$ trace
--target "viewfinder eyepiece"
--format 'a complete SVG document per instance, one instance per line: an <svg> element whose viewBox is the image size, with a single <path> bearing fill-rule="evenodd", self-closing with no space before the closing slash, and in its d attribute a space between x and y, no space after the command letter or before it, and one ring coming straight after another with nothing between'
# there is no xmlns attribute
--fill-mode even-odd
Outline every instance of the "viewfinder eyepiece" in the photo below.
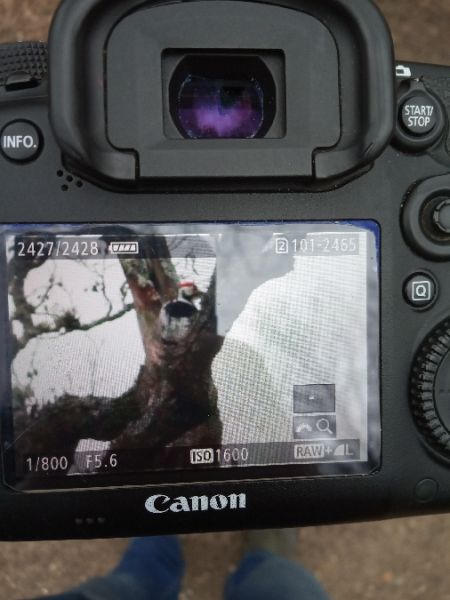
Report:
<svg viewBox="0 0 450 600"><path fill-rule="evenodd" d="M276 111L276 90L273 77L261 58L254 56L244 56L231 53L218 55L188 55L181 60L173 75L170 85L169 94L170 110L172 118L178 130L185 139L224 139L229 138L242 139L261 138L265 136L273 123Z"/></svg>

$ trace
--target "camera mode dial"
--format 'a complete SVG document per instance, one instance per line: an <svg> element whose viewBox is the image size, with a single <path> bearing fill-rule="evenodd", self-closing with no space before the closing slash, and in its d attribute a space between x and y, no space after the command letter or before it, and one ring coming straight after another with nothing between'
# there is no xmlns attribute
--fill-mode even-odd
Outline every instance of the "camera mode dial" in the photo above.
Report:
<svg viewBox="0 0 450 600"><path fill-rule="evenodd" d="M422 345L416 356L411 374L410 395L414 416L421 431L432 446L450 458L450 318L438 326L427 338Z"/></svg>

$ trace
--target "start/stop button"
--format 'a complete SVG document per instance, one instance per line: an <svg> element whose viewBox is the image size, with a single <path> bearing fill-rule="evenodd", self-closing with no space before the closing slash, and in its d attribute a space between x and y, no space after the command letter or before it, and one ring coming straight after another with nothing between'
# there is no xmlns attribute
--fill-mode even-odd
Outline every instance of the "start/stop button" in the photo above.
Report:
<svg viewBox="0 0 450 600"><path fill-rule="evenodd" d="M43 146L41 131L32 123L24 120L18 120L6 125L2 131L0 137L0 144L2 153L10 160L19 163L28 162L37 158Z"/></svg>
<svg viewBox="0 0 450 600"><path fill-rule="evenodd" d="M407 80L402 82L399 88L398 103L398 116L395 137L395 143L404 150L412 152L419 152L431 147L443 136L446 122L446 116L439 100L427 89L421 80Z"/></svg>
<svg viewBox="0 0 450 600"><path fill-rule="evenodd" d="M430 96L420 95L416 95L407 99L404 103L401 109L401 121L406 132L416 136L421 136L426 135L433 131L437 124L437 115L438 113L436 103Z"/></svg>

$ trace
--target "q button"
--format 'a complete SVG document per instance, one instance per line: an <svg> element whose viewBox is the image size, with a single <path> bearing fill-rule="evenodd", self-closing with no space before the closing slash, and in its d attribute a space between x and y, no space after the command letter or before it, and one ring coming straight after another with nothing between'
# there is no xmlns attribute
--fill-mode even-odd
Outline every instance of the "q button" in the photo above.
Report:
<svg viewBox="0 0 450 600"><path fill-rule="evenodd" d="M2 152L5 157L14 162L21 163L28 162L36 159L41 151L43 144L41 132L33 123L22 120L17 120L5 126L1 133L1 138L0 143Z"/></svg>
<svg viewBox="0 0 450 600"><path fill-rule="evenodd" d="M438 291L438 285L434 278L425 273L416 273L407 280L404 287L404 296L408 303L414 308L423 310L431 307L437 299Z"/></svg>

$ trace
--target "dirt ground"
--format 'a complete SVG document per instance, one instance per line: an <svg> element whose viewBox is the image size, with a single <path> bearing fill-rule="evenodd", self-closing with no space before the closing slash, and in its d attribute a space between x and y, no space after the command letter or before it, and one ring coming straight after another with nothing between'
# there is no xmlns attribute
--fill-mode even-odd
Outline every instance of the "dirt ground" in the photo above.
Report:
<svg viewBox="0 0 450 600"><path fill-rule="evenodd" d="M335 600L389 600L430 599L450 600L450 516L441 516L399 520L390 522L303 529L299 536L299 559L314 572ZM126 545L125 540L100 541L0 544L0 600L16 600L59 592L92 576L107 572L114 564ZM450 22L450 0L377 0L393 28L398 59L450 64L449 30ZM185 536L184 540L188 569L183 595L183 599L215 600L220 598L224 580L239 557L240 534L222 533L218 534ZM46 38L49 21L57 4L57 0L0 0L0 41Z"/></svg>

